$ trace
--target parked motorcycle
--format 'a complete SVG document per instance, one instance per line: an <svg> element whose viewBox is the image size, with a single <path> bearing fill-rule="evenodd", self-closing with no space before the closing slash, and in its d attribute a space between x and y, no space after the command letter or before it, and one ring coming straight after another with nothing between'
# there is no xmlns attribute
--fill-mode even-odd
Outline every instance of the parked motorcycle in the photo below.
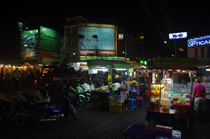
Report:
<svg viewBox="0 0 210 139"><path fill-rule="evenodd" d="M91 100L91 90L94 90L95 88L93 84L91 85L88 84L84 82L81 84L81 86L83 89L83 94L84 94L86 98L86 102L90 102Z"/></svg>
<svg viewBox="0 0 210 139"><path fill-rule="evenodd" d="M15 102L14 101L15 106L12 110L10 107L12 104L13 103L9 101L5 99L6 100L0 100L0 116L2 120L12 120L16 126L22 126L26 123L27 119L27 115L23 112L23 109L20 104L19 98L17 95Z"/></svg>
<svg viewBox="0 0 210 139"><path fill-rule="evenodd" d="M63 98L63 103L61 108L60 109L56 109L55 106L56 105L46 104L42 106L37 106L37 110L38 108L39 110L35 116L34 119L35 126L40 129L46 128L49 124L51 121L55 121L59 119L64 119L68 118L69 114L69 113L73 116L74 120L76 120L77 122L78 118L77 113L75 109L67 95L68 95L68 91L67 93L66 89L63 89L62 92L64 97Z"/></svg>
<svg viewBox="0 0 210 139"><path fill-rule="evenodd" d="M70 86L67 88L64 89L68 92L68 96L72 102L76 102L77 105L81 106L85 105L86 101L86 97L83 93L83 88L79 86L76 87L76 89L71 86Z"/></svg>

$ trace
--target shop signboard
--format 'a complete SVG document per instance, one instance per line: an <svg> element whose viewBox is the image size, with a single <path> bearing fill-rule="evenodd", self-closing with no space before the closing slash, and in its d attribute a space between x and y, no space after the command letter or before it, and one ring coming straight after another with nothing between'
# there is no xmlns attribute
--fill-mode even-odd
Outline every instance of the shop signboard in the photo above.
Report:
<svg viewBox="0 0 210 139"><path fill-rule="evenodd" d="M157 58L159 59L155 59L154 63L156 68L187 68L187 67L189 68L196 67L194 66L195 60L194 58Z"/></svg>
<svg viewBox="0 0 210 139"><path fill-rule="evenodd" d="M52 29L41 26L40 27L40 49L49 51L60 52L60 33Z"/></svg>
<svg viewBox="0 0 210 139"><path fill-rule="evenodd" d="M187 32L181 32L177 33L169 33L169 39L180 39L187 38Z"/></svg>
<svg viewBox="0 0 210 139"><path fill-rule="evenodd" d="M114 50L114 31L115 33L114 29L106 28L88 27L79 27L79 49L97 49L110 50Z"/></svg>
<svg viewBox="0 0 210 139"><path fill-rule="evenodd" d="M209 45L210 43L210 35L205 35L207 36L204 36L193 38L187 40L187 44L188 46L186 47L190 47L188 48L192 47L205 45Z"/></svg>
<svg viewBox="0 0 210 139"><path fill-rule="evenodd" d="M37 32L38 34L38 29L34 29L36 30L30 30L22 31L21 34L21 45L20 43L21 51L24 52L35 51L35 49L38 44L38 39Z"/></svg>
<svg viewBox="0 0 210 139"><path fill-rule="evenodd" d="M119 40L123 40L124 36L124 34L118 34L118 38Z"/></svg>
<svg viewBox="0 0 210 139"><path fill-rule="evenodd" d="M23 23L22 22L18 22L18 25L19 31L23 31Z"/></svg>

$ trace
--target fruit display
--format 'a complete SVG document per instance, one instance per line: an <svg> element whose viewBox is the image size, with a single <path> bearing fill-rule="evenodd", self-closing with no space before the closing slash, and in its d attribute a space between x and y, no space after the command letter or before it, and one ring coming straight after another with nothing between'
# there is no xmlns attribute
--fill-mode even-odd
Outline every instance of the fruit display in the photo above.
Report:
<svg viewBox="0 0 210 139"><path fill-rule="evenodd" d="M174 101L173 103L180 104L184 104L185 102L185 100L176 100L178 101Z"/></svg>
<svg viewBox="0 0 210 139"><path fill-rule="evenodd" d="M156 86L151 86L151 95L160 95L160 86L158 85L154 85Z"/></svg>
<svg viewBox="0 0 210 139"><path fill-rule="evenodd" d="M136 84L138 82L135 80L131 80L133 81L128 81L129 84Z"/></svg>
<svg viewBox="0 0 210 139"><path fill-rule="evenodd" d="M94 92L95 91L105 91L110 89L110 85L105 85L107 86L102 86L98 88L95 88Z"/></svg>

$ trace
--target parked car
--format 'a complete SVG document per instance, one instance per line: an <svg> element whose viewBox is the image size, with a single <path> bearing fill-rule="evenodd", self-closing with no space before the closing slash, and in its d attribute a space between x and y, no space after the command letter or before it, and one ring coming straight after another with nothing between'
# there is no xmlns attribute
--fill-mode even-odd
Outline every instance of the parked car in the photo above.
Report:
<svg viewBox="0 0 210 139"><path fill-rule="evenodd" d="M76 75L72 72L73 71L67 68L69 67L61 66L43 66L42 69L40 77L40 81L45 85L54 86L58 86L62 87L70 85L75 87L79 84L77 83L81 83L82 79L82 78Z"/></svg>

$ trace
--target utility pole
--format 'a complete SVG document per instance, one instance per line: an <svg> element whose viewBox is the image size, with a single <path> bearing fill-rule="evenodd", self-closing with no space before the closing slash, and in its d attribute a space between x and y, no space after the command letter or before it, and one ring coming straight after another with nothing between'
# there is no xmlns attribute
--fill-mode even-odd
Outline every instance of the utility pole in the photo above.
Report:
<svg viewBox="0 0 210 139"><path fill-rule="evenodd" d="M175 41L175 58L177 58L177 51L176 40Z"/></svg>
<svg viewBox="0 0 210 139"><path fill-rule="evenodd" d="M38 28L38 43L36 51L37 57L38 64L37 62L38 65L40 62L39 52L40 44L40 25Z"/></svg>

